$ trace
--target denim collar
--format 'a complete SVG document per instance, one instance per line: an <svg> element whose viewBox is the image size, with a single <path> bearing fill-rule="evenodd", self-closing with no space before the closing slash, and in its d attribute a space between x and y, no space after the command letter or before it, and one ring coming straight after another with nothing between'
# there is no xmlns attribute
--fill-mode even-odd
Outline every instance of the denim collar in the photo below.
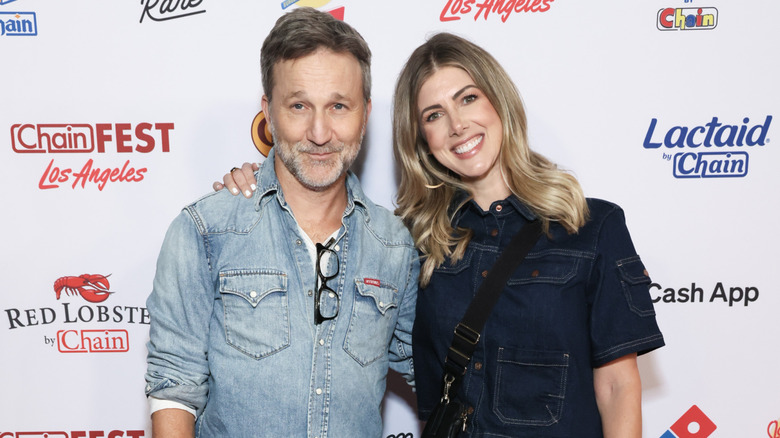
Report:
<svg viewBox="0 0 780 438"><path fill-rule="evenodd" d="M285 208L287 205L275 171L274 160L275 162L275 150L272 148L256 174L256 180L258 188L254 196L255 208L259 210L261 202L268 196L275 195L281 207ZM346 216L350 214L354 209L356 205L360 206L370 221L370 211L368 208L369 203L367 198L363 191L358 178L351 170L348 170L346 179L347 195L347 207L344 214Z"/></svg>
<svg viewBox="0 0 780 438"><path fill-rule="evenodd" d="M455 195L451 207L453 209L457 208L462 203L464 204L457 210L452 213L453 223L457 224L465 213L470 209L477 214L483 216L491 213L483 210L470 195L470 194L460 189ZM510 194L506 199L494 201L491 205L491 212L496 204L509 204L529 222L534 220L538 217L533 211L514 194ZM509 214L510 212L506 210L502 214ZM467 199L468 201L464 203Z"/></svg>

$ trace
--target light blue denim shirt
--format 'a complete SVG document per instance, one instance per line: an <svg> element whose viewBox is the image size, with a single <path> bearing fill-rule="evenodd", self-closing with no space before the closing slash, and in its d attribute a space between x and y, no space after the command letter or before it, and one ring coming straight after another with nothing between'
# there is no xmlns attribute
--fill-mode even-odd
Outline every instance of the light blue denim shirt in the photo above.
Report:
<svg viewBox="0 0 780 438"><path fill-rule="evenodd" d="M335 246L341 266L337 277L326 283L340 295L340 309L337 318L314 325L315 269L300 230L278 184L272 152L257 174L258 189L251 201L222 191L210 194L186 207L169 228L158 261L153 290L147 302L151 318L146 395L176 401L196 410L196 437L380 437L382 429L380 410L389 366L413 382L411 336L416 300L419 263L412 239L400 220L365 197L356 176L351 173L347 177L348 201Z"/></svg>

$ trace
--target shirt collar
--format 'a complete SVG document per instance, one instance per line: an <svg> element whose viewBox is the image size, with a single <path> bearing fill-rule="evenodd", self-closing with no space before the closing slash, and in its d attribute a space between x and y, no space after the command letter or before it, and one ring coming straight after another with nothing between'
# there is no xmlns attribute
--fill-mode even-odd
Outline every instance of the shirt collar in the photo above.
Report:
<svg viewBox="0 0 780 438"><path fill-rule="evenodd" d="M452 208L456 208L462 203L468 199L458 210L454 212L453 219L453 223L457 224L462 216L469 210L476 214L484 216L491 213L483 210L473 199L469 199L471 195L460 189L454 196L452 204ZM534 220L538 217L529 207L513 194L510 194L506 199L494 201L491 206L491 212L496 204L509 205L522 215L529 222ZM507 209L501 214L508 214Z"/></svg>

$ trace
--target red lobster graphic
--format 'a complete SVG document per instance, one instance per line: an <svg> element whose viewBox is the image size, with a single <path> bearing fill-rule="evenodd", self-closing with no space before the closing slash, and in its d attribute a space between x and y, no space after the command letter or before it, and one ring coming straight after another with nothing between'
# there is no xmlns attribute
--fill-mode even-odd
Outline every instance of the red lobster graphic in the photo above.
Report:
<svg viewBox="0 0 780 438"><path fill-rule="evenodd" d="M108 297L113 292L109 291L110 285L107 276L85 274L78 276L67 276L57 279L54 283L54 290L56 294L56 299L59 301L63 288L68 295L75 294L80 294L87 302L97 303L105 301Z"/></svg>

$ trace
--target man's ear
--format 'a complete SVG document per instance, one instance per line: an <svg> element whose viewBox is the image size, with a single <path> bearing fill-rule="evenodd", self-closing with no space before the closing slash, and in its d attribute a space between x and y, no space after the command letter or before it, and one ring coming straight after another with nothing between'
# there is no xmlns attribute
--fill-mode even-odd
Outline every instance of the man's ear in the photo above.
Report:
<svg viewBox="0 0 780 438"><path fill-rule="evenodd" d="M270 101L265 93L262 97L261 102L261 106L263 114L264 113L266 120L270 120L270 113L269 111Z"/></svg>

